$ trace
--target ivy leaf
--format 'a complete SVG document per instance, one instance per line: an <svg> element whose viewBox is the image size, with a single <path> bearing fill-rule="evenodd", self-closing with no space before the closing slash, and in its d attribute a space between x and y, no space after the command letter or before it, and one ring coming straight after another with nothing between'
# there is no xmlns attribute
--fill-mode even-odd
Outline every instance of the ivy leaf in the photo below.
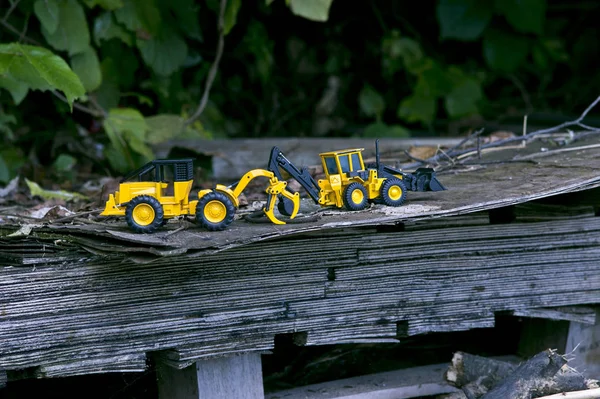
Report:
<svg viewBox="0 0 600 399"><path fill-rule="evenodd" d="M96 90L100 85L102 81L102 75L100 67L100 63L96 51L92 47L88 47L84 52L74 55L71 59L71 65L73 70L79 77L86 91L90 92Z"/></svg>
<svg viewBox="0 0 600 399"><path fill-rule="evenodd" d="M137 45L146 64L150 66L158 75L167 76L179 69L186 62L188 48L184 40L176 33L169 29L164 29L160 35L148 40L138 40Z"/></svg>
<svg viewBox="0 0 600 399"><path fill-rule="evenodd" d="M410 73L417 74L423 63L424 56L420 44L416 41L407 37L401 37L399 31L393 30L390 36L386 37L382 42L383 62L384 69L390 77L403 66Z"/></svg>
<svg viewBox="0 0 600 399"><path fill-rule="evenodd" d="M359 104L362 111L366 116L374 117L378 120L380 120L385 109L385 102L383 98L374 88L369 85L365 85L361 91L359 95Z"/></svg>
<svg viewBox="0 0 600 399"><path fill-rule="evenodd" d="M123 7L124 5L122 0L83 0L83 1L89 8L93 8L98 5L104 9L107 10L115 10Z"/></svg>
<svg viewBox="0 0 600 399"><path fill-rule="evenodd" d="M199 6L195 0L172 0L168 2L170 10L176 18L176 22L180 28L181 32L188 37L198 40L202 40L202 35L199 22L198 13Z"/></svg>
<svg viewBox="0 0 600 399"><path fill-rule="evenodd" d="M289 5L293 14L300 16L313 21L322 22L326 22L328 19L330 6L333 0L289 0Z"/></svg>
<svg viewBox="0 0 600 399"><path fill-rule="evenodd" d="M147 140L149 144L156 144L167 141L176 137L184 130L184 121L181 116L172 114L160 114L158 115L146 118L146 120L149 130Z"/></svg>
<svg viewBox="0 0 600 399"><path fill-rule="evenodd" d="M477 114L479 111L478 103L483 99L483 91L480 82L457 68L451 68L450 73L454 86L448 95L445 96L445 108L451 118L457 118Z"/></svg>
<svg viewBox="0 0 600 399"><path fill-rule="evenodd" d="M111 12L104 12L95 19L93 31L95 43L99 46L101 40L107 41L113 38L117 38L130 47L133 43L132 36L123 28L114 22Z"/></svg>
<svg viewBox="0 0 600 399"><path fill-rule="evenodd" d="M34 4L34 11L42 26L51 34L55 33L59 23L59 8L56 0L37 0Z"/></svg>
<svg viewBox="0 0 600 399"><path fill-rule="evenodd" d="M72 71L64 60L50 51L41 47L12 43L10 44L0 44L0 71L4 71L5 78L8 76L19 83L27 85L30 89L39 90L60 90L64 93L71 108L74 100L85 95L85 90L78 76ZM15 87L12 87L11 93L15 99ZM16 94L22 94L22 85Z"/></svg>
<svg viewBox="0 0 600 399"><path fill-rule="evenodd" d="M10 175L8 166L1 155L0 156L0 182L7 183L10 179Z"/></svg>
<svg viewBox="0 0 600 399"><path fill-rule="evenodd" d="M60 23L54 32L47 30L43 24L41 30L44 37L48 43L57 50L66 51L71 55L84 51L89 46L90 38L88 26L83 8L76 0L64 0L59 3L59 19Z"/></svg>
<svg viewBox="0 0 600 399"><path fill-rule="evenodd" d="M124 6L115 11L115 16L118 22L122 23L131 31L136 32L143 29L147 31L150 35L154 35L158 33L161 27L161 18L160 11L153 0L124 0Z"/></svg>
<svg viewBox="0 0 600 399"><path fill-rule="evenodd" d="M503 14L512 27L519 32L524 33L533 33L538 35L542 33L545 19L546 9L546 0L495 0L495 4L496 10Z"/></svg>
<svg viewBox="0 0 600 399"><path fill-rule="evenodd" d="M229 0L227 4L224 16L224 34L227 35L236 23L237 17L238 12L241 7L241 0Z"/></svg>
<svg viewBox="0 0 600 399"><path fill-rule="evenodd" d="M436 114L437 110L437 95L436 91L423 76L420 76L414 91L412 95L404 99L400 104L397 111L397 116L402 119L410 123L421 122L427 125L431 125Z"/></svg>
<svg viewBox="0 0 600 399"><path fill-rule="evenodd" d="M4 76L0 75L0 87L8 90L12 97L15 104L18 105L20 104L27 94L29 90L29 86L25 83L17 80L8 75Z"/></svg>
<svg viewBox="0 0 600 399"><path fill-rule="evenodd" d="M388 125L382 122L374 122L376 123L369 124L364 130L361 135L363 137L377 138L388 137L400 138L405 137L410 137L410 131L402 126L400 125Z"/></svg>
<svg viewBox="0 0 600 399"><path fill-rule="evenodd" d="M482 33L492 18L493 11L492 2L476 0L439 0L436 11L441 30L440 34L442 39L455 39L465 41L472 41L477 39Z"/></svg>
<svg viewBox="0 0 600 399"><path fill-rule="evenodd" d="M114 150L123 159L131 158L127 146L148 160L153 158L152 150L145 143L148 126L144 118L140 112L131 108L119 108L115 109L111 109L108 114L103 123L104 128L111 143ZM120 165L118 170L122 170Z"/></svg>
<svg viewBox="0 0 600 399"><path fill-rule="evenodd" d="M483 40L483 47L484 57L487 63L491 68L499 71L508 73L516 70L525 59L529 52L530 43L526 37L506 31L502 31L495 29L490 29L485 34Z"/></svg>

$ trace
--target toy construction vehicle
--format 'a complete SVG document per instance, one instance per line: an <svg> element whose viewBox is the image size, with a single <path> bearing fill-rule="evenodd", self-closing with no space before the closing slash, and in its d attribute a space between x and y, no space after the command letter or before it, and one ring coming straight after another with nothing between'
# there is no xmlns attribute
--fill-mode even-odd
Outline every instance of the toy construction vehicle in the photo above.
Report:
<svg viewBox="0 0 600 399"><path fill-rule="evenodd" d="M293 219L298 213L300 202L299 193L290 192L281 172L285 171L302 186L316 203L322 206L344 207L351 211L363 210L371 202L381 203L390 206L399 206L404 203L407 191L440 191L445 189L437 179L432 168L420 168L413 173L406 173L380 163L378 140L376 146L376 164L365 166L362 155L363 148L334 151L320 154L326 178L317 182L305 168L297 169L277 147L273 147L267 169L255 169L248 172L237 182L229 186L217 184L215 188L202 190L198 194L198 200L188 201L193 181L193 159L165 160L156 160L148 163L124 178L117 192L111 194L101 215L106 216L124 216L130 228L138 233L152 233L170 218L182 215L193 215L198 223L210 231L223 230L233 221L235 212L239 205L238 197L254 178L265 177L270 180L266 192L268 196L263 212L274 224L286 224L275 217L274 208L278 198L278 209L280 213Z"/></svg>
<svg viewBox="0 0 600 399"><path fill-rule="evenodd" d="M281 223L274 216L275 199L280 195L291 203L290 217L294 218L298 211L300 203L299 194L286 191L287 182L278 180L272 172L261 169L255 169L248 172L236 183L230 186L216 185L215 189L201 190L198 194L198 200L189 201L189 196L193 183L193 159L177 159L175 160L154 160L125 176L114 194L110 194L102 216L125 216L127 223L132 230L139 233L152 233L166 223L168 219L183 215L192 215L200 225L212 231L222 230L232 223L236 210L239 206L239 196L254 178L265 177L269 179L269 185L266 191L268 195L267 205L263 210L270 220Z"/></svg>

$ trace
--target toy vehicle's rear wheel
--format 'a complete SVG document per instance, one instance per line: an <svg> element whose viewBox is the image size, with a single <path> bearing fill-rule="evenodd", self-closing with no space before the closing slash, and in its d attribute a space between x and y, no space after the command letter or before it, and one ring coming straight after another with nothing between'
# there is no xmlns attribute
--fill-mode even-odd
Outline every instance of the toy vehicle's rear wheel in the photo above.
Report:
<svg viewBox="0 0 600 399"><path fill-rule="evenodd" d="M127 206L125 215L127 223L132 230L138 233L151 233L155 231L163 225L164 215L164 211L161 204L156 198L146 195L142 195L133 198L128 204Z"/></svg>
<svg viewBox="0 0 600 399"><path fill-rule="evenodd" d="M356 211L360 210L365 209L368 203L368 197L366 188L357 182L353 182L346 187L343 194L343 198L344 206L349 210Z"/></svg>
<svg viewBox="0 0 600 399"><path fill-rule="evenodd" d="M196 209L196 219L199 224L210 231L216 231L223 230L233 222L235 211L235 207L231 199L224 194L213 191L203 196L198 202Z"/></svg>
<svg viewBox="0 0 600 399"><path fill-rule="evenodd" d="M397 178L391 178L384 181L381 187L381 197L385 205L397 207L403 204L405 200L406 196L406 187L403 181Z"/></svg>

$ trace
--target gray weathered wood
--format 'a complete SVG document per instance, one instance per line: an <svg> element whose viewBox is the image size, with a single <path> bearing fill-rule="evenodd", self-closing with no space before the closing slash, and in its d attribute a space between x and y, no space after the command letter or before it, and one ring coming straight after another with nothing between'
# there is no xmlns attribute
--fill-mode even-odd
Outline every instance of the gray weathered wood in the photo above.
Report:
<svg viewBox="0 0 600 399"><path fill-rule="evenodd" d="M61 376L96 372L144 370L146 353L156 354L167 363L182 368L204 358L272 348L275 334L305 332L307 345L370 340L386 340L435 331L453 331L494 326L495 313L537 308L596 304L600 295L600 274L596 271L600 258L600 218L593 217L594 209L576 203L544 208L544 217L516 209L515 223L489 225L487 211L560 194L595 189L600 183L599 149L541 159L539 164L490 165L475 172L457 170L440 178L449 190L437 193L410 193L408 205L397 209L377 205L365 212L322 210L320 221L279 226L237 221L227 231L210 233L193 227L179 232L171 222L164 231L150 235L132 234L123 223L0 225L0 370L27 370L38 376Z"/></svg>
<svg viewBox="0 0 600 399"><path fill-rule="evenodd" d="M6 386L7 380L7 375L5 371L1 370L0 371L0 388L2 388Z"/></svg>
<svg viewBox="0 0 600 399"><path fill-rule="evenodd" d="M599 379L600 375L600 322L592 325L576 322L571 322L569 328L565 352L569 354L571 364L589 378Z"/></svg>
<svg viewBox="0 0 600 399"><path fill-rule="evenodd" d="M176 369L160 363L157 369L157 376L160 399L264 399L264 393L262 380L261 359L259 352L251 352L232 356L204 359L184 369Z"/></svg>
<svg viewBox="0 0 600 399"><path fill-rule="evenodd" d="M457 392L457 389L447 384L442 377L446 364L438 364L436 365L424 366L355 377L310 385L266 394L264 399L403 399L428 396L446 393Z"/></svg>
<svg viewBox="0 0 600 399"><path fill-rule="evenodd" d="M513 315L532 318L540 318L550 320L561 320L570 321L590 325L595 325L597 321L597 310L592 307L560 307L556 308L546 308L524 309L515 310L511 312Z"/></svg>
<svg viewBox="0 0 600 399"><path fill-rule="evenodd" d="M185 365L204 357L273 347L273 336L280 333L307 332L307 345L373 338L392 338L435 331L447 331L494 326L494 312L529 308L596 303L600 294L600 276L596 270L600 257L600 218L581 218L563 221L486 226L473 226L427 229L420 225L413 231L376 231L350 230L330 235L312 233L282 240L277 239L202 255L159 258L147 264L126 263L118 253L108 257L81 252L41 236L18 240L31 248L30 257L45 253L48 264L3 266L0 295L0 369L36 368L39 376L55 376L98 371L96 362L114 361L113 367L141 368L145 352L163 351L172 363ZM333 268L336 279L330 279Z"/></svg>

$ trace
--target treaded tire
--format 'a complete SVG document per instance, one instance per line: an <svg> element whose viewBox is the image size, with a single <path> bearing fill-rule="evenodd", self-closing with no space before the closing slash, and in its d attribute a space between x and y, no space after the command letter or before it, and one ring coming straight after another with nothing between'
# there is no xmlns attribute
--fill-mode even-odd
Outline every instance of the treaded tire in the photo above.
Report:
<svg viewBox="0 0 600 399"><path fill-rule="evenodd" d="M196 209L196 220L198 224L210 231L218 231L226 229L233 221L236 210L234 204L225 194L213 191L202 197L197 204Z"/></svg>
<svg viewBox="0 0 600 399"><path fill-rule="evenodd" d="M406 198L406 194L407 190L405 185L403 181L399 179L395 178L390 178L385 180L382 184L381 189L381 196L382 200L385 205L390 206L396 207L401 206L404 202Z"/></svg>
<svg viewBox="0 0 600 399"><path fill-rule="evenodd" d="M145 195L141 195L133 198L127 205L125 215L126 221L129 227L136 233L146 233L144 234L152 233L162 226L163 226L164 214L163 207L157 199L151 196ZM146 207L150 207L153 211L153 215L149 214L144 216L149 217L148 224L140 223L141 219L136 213L140 212L140 205L142 208ZM146 212L150 210L146 208Z"/></svg>
<svg viewBox="0 0 600 399"><path fill-rule="evenodd" d="M346 187L343 193L343 202L346 209L353 211L357 211L365 209L368 203L368 197L366 188L359 183L353 182Z"/></svg>

